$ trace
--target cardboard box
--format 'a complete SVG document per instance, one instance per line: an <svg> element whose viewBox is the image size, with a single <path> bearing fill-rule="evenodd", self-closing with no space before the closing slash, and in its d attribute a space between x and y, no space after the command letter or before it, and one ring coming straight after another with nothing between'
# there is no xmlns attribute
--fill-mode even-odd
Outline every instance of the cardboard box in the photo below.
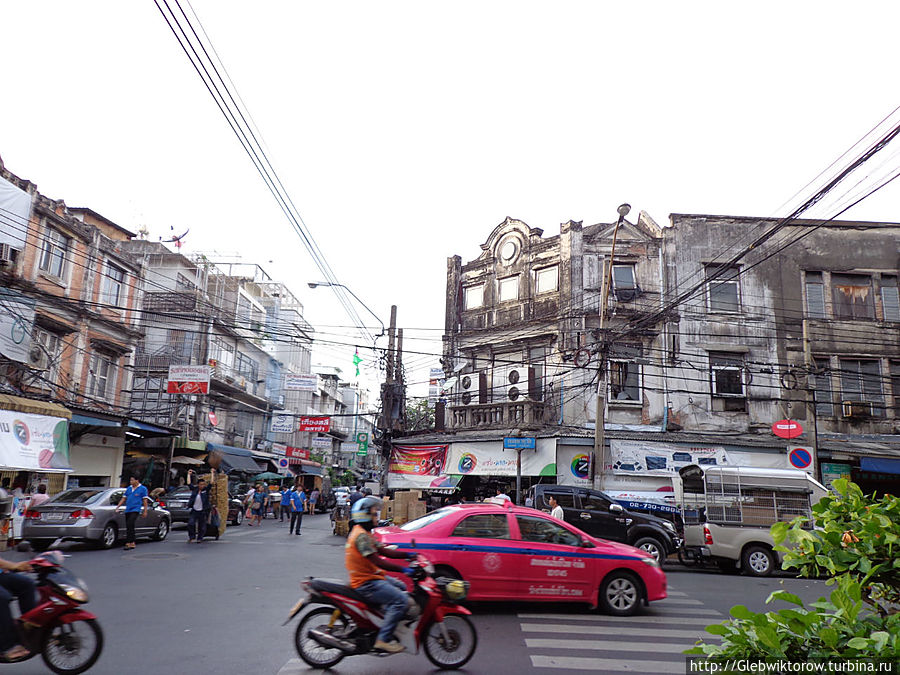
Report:
<svg viewBox="0 0 900 675"><path fill-rule="evenodd" d="M408 522L422 517L426 514L426 506L424 502L420 501L415 501L408 504L407 515Z"/></svg>

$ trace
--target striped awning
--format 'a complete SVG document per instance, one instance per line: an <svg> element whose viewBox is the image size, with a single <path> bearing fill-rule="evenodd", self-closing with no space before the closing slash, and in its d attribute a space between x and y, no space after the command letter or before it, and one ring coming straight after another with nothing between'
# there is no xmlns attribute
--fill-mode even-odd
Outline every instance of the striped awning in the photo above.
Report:
<svg viewBox="0 0 900 675"><path fill-rule="evenodd" d="M68 420L72 418L72 413L66 408L61 405L47 401L32 399L5 394L0 394L0 409L10 410L27 414L32 414L63 418Z"/></svg>

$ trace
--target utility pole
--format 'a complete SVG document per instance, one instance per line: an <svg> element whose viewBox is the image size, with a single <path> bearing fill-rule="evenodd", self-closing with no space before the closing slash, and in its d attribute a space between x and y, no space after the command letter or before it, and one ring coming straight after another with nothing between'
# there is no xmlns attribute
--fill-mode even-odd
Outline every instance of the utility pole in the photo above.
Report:
<svg viewBox="0 0 900 675"><path fill-rule="evenodd" d="M809 319L805 317L802 320L802 334L804 353L804 358L807 372L806 401L806 412L807 424L812 423L812 452L815 469L815 473L813 477L818 479L821 475L821 469L819 465L818 448L818 441L816 401L815 389L809 385L810 378L816 371L815 361L812 355L809 334Z"/></svg>
<svg viewBox="0 0 900 675"><path fill-rule="evenodd" d="M378 420L378 425L382 432L381 452L383 468L380 479L380 488L382 495L387 492L387 476L391 451L391 436L393 428L393 418L395 375L399 373L399 367L395 367L395 358L397 306L392 304L388 331L389 339L386 360L386 378L381 388L382 413Z"/></svg>
<svg viewBox="0 0 900 675"><path fill-rule="evenodd" d="M598 381L596 398L594 454L595 460L593 464L595 469L592 481L596 489L603 489L603 484L605 461L605 430L607 355L609 346L606 339L605 330L609 290L612 284L613 265L618 232L621 225L631 208L629 204L625 203L617 208L618 216L613 233L611 250L608 261L604 261L604 265L599 313L599 327L600 345L598 353Z"/></svg>

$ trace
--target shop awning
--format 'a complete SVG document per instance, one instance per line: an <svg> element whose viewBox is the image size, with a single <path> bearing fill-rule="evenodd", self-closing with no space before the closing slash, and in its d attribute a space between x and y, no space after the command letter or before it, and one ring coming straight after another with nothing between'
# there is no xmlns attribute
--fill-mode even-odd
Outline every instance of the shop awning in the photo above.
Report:
<svg viewBox="0 0 900 675"><path fill-rule="evenodd" d="M79 413L73 413L71 419L71 423L88 426L103 427L121 427L123 422L119 419L112 419L87 415Z"/></svg>
<svg viewBox="0 0 900 675"><path fill-rule="evenodd" d="M18 412L56 417L67 419L71 419L72 415L71 411L61 405L51 402L32 399L5 394L0 394L0 409L10 410Z"/></svg>
<svg viewBox="0 0 900 675"><path fill-rule="evenodd" d="M172 458L172 464L193 465L203 465L205 462L201 459L191 457L183 456L176 456Z"/></svg>
<svg viewBox="0 0 900 675"><path fill-rule="evenodd" d="M210 452L217 453L221 461L220 468L223 472L228 473L233 471L255 475L263 471L265 467L253 460L251 451L246 449L212 443L207 443L207 448ZM215 461L212 457L207 459Z"/></svg>
<svg viewBox="0 0 900 675"><path fill-rule="evenodd" d="M172 430L161 426L129 418L127 421L126 426L130 429L137 430L159 435L172 436L176 435L181 432L176 430Z"/></svg>
<svg viewBox="0 0 900 675"><path fill-rule="evenodd" d="M301 460L301 474L323 476L323 469L321 464L310 460Z"/></svg>
<svg viewBox="0 0 900 675"><path fill-rule="evenodd" d="M900 474L900 459L886 458L861 457L860 460L860 469L864 471L888 474Z"/></svg>

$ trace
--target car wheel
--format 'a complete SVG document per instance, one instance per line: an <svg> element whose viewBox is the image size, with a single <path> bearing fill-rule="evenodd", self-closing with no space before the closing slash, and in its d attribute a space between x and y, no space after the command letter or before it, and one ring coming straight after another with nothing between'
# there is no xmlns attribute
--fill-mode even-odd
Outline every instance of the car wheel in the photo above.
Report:
<svg viewBox="0 0 900 675"><path fill-rule="evenodd" d="M169 533L170 529L169 523L167 519L162 519L157 527L152 539L156 541L161 541L165 540Z"/></svg>
<svg viewBox="0 0 900 675"><path fill-rule="evenodd" d="M106 549L112 548L115 545L118 538L118 534L117 527L112 523L108 523L105 527L99 541L100 547Z"/></svg>
<svg viewBox="0 0 900 675"><path fill-rule="evenodd" d="M243 509L239 508L236 512L235 517L232 519L231 524L237 526L241 525L243 521L244 516Z"/></svg>
<svg viewBox="0 0 900 675"><path fill-rule="evenodd" d="M775 563L773 553L768 549L762 546L754 545L745 549L742 558L742 568L748 575L761 577L770 576L774 568Z"/></svg>
<svg viewBox="0 0 900 675"><path fill-rule="evenodd" d="M434 578L443 577L462 581L463 579L461 574L453 568L445 565L439 565L435 567L435 571Z"/></svg>
<svg viewBox="0 0 900 675"><path fill-rule="evenodd" d="M640 584L631 573L623 571L616 571L607 576L601 585L599 596L599 603L604 612L616 616L630 616L636 613L641 605L642 591Z"/></svg>
<svg viewBox="0 0 900 675"><path fill-rule="evenodd" d="M632 545L643 550L649 554L661 564L666 557L664 545L656 538L647 536L639 539Z"/></svg>

